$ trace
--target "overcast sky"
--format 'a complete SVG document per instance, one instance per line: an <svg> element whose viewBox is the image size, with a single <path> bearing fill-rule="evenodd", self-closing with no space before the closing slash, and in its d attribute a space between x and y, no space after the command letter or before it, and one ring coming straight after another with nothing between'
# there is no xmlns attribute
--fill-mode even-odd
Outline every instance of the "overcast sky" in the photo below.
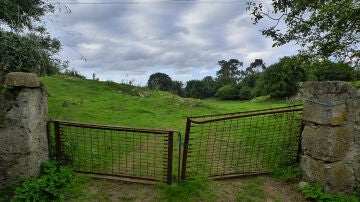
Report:
<svg viewBox="0 0 360 202"><path fill-rule="evenodd" d="M265 24L253 25L249 14L246 10L246 0L110 0L59 0L57 6L63 10L56 13L56 16L48 16L49 22L47 23L48 31L62 42L63 48L59 57L70 62L70 68L80 71L84 75L91 79L93 73L102 80L112 80L118 82L134 80L136 85L145 85L150 75L157 72L167 73L174 80L179 80L185 82L192 79L201 79L206 76L215 76L216 71L220 68L216 63L220 60L227 60L234 58L244 62L244 67L257 58L263 59L266 65L270 65L282 57L295 54L297 49L294 45L288 45L277 48L272 48L272 40L261 35L260 30ZM64 12L65 5L70 9L71 13Z"/></svg>

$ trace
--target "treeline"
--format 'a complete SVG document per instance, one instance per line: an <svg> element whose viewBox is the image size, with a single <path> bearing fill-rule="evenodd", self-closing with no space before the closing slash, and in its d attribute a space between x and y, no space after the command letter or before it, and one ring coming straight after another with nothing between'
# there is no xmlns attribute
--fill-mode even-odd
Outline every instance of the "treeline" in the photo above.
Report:
<svg viewBox="0 0 360 202"><path fill-rule="evenodd" d="M328 60L316 61L309 61L305 56L293 56L282 58L277 62L269 66L265 65L262 59L257 59L251 63L248 67L243 68L243 62L235 59L217 61L220 68L217 72L215 77L207 76L200 80L193 80L187 81L185 85L179 81L173 81L167 74L161 73L155 73L150 76L147 84L150 89L154 89L168 91L183 97L201 98L199 99L214 97L225 100L249 100L255 97L268 95L272 98L282 98L294 96L303 82L308 81L331 81L338 80L345 81L360 80L360 71L344 62L333 62Z"/></svg>

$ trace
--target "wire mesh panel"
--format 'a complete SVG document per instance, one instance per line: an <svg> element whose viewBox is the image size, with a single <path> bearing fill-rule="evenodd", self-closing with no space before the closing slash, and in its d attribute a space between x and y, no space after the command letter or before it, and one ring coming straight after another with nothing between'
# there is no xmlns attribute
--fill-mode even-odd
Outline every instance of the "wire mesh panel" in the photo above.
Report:
<svg viewBox="0 0 360 202"><path fill-rule="evenodd" d="M173 131L118 127L108 126L92 125L70 122L54 121L54 125L56 144L56 156L59 161L64 164L70 164L78 172L115 176L152 181L162 181L171 184L172 175L173 139Z"/></svg>
<svg viewBox="0 0 360 202"><path fill-rule="evenodd" d="M197 177L208 178L219 178L243 175L265 173L270 171L277 166L290 164L297 161L301 126L301 111L303 110L298 107L286 108L258 111L195 117L188 118L185 139L185 145L183 154L182 175L182 179Z"/></svg>

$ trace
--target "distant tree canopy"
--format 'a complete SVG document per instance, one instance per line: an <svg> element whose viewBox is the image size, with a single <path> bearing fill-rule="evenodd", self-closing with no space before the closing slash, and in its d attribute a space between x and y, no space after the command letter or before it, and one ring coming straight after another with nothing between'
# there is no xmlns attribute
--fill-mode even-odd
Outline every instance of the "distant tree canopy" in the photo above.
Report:
<svg viewBox="0 0 360 202"><path fill-rule="evenodd" d="M243 63L236 59L231 59L228 61L224 60L218 61L218 65L220 66L220 70L219 70L216 72L217 80L220 84L221 86L235 84L240 78L240 67L244 66L243 65Z"/></svg>
<svg viewBox="0 0 360 202"><path fill-rule="evenodd" d="M172 79L167 74L158 72L158 73L151 74L148 80L147 84L150 89L154 89L158 90L169 91L172 89Z"/></svg>
<svg viewBox="0 0 360 202"><path fill-rule="evenodd" d="M45 14L49 12L54 12L54 8L52 4L47 3L42 0L30 0L26 1L20 0L5 0L0 2L0 68L5 69L5 71L14 71L35 72L41 75L58 73L60 69L67 67L67 62L64 62L54 57L61 49L61 43L56 39L52 38L43 25L42 21Z"/></svg>
<svg viewBox="0 0 360 202"><path fill-rule="evenodd" d="M315 71L315 75L318 81L333 81L337 80L344 81L350 81L358 78L355 78L355 71L349 64L341 62L337 63L332 62L328 60L323 61L315 63L314 66Z"/></svg>
<svg viewBox="0 0 360 202"><path fill-rule="evenodd" d="M170 77L163 73L156 73L150 76L148 83L149 88L170 91L181 96L196 98L201 99L215 97L225 100L249 100L259 96L265 96L270 95L271 98L284 98L294 96L297 92L303 81L318 81L331 80L352 81L360 78L360 71L351 66L347 63L341 62L333 62L329 60L324 60L312 61L302 55L293 56L280 58L279 61L267 67L262 59L256 59L252 62L246 68L240 69L243 64L239 60L233 59L228 61L224 60L219 61L220 69L217 73L217 77L207 76L200 80L195 79L187 81L185 88L182 88L183 84L179 81L172 81Z"/></svg>
<svg viewBox="0 0 360 202"><path fill-rule="evenodd" d="M186 96L185 95L185 91L184 93L183 86L184 84L180 81L173 81L172 84L172 90L171 88L172 93L176 94L182 97Z"/></svg>
<svg viewBox="0 0 360 202"><path fill-rule="evenodd" d="M185 91L185 95L188 97L199 98L206 98L214 96L214 95L216 91L216 82L211 76L207 76L200 80L191 80L186 83Z"/></svg>
<svg viewBox="0 0 360 202"><path fill-rule="evenodd" d="M274 43L273 46L280 46L293 41L307 49L305 53L313 56L316 58L336 58L341 61L349 61L353 64L360 64L360 4L358 0L291 0L272 0L272 9L267 8L262 2L256 1L250 1L247 8L251 13L254 24L266 19L273 21L272 25L262 30L262 34L273 39ZM279 25L284 22L287 28L282 30Z"/></svg>
<svg viewBox="0 0 360 202"><path fill-rule="evenodd" d="M263 87L268 94L273 98L282 98L292 96L296 94L298 90L300 82L305 81L306 79L306 71L303 67L301 61L299 61L297 57L285 57L281 59L277 63L270 65L263 73L263 78L262 76L263 81L262 83Z"/></svg>

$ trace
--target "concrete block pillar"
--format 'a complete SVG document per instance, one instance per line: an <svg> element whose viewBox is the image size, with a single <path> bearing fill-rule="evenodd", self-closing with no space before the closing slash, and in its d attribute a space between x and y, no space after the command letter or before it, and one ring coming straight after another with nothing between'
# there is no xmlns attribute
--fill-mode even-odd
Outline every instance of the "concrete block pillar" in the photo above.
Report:
<svg viewBox="0 0 360 202"><path fill-rule="evenodd" d="M42 89L37 77L35 74L15 72L3 75L0 92L0 188L7 187L18 180L38 175L40 171L40 164L48 159L48 146L46 125L48 112L46 92Z"/></svg>
<svg viewBox="0 0 360 202"><path fill-rule="evenodd" d="M354 88L348 85L344 82L306 82L304 85L304 92L305 98L303 110L303 119L305 126L302 135L302 148L301 167L304 180L311 183L322 184L327 192L334 193L338 192L349 193L353 192L360 182L360 171L359 167L360 161L360 93Z"/></svg>

